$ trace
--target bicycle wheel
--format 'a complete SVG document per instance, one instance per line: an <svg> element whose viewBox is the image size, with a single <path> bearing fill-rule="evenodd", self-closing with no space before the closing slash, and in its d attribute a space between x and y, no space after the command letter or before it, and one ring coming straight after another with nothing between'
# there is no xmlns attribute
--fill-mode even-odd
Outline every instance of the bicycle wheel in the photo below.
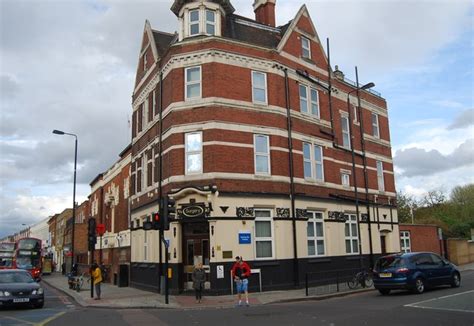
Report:
<svg viewBox="0 0 474 326"><path fill-rule="evenodd" d="M371 287L373 286L373 278L369 275L367 275L365 279L365 286L370 288Z"/></svg>
<svg viewBox="0 0 474 326"><path fill-rule="evenodd" d="M358 287L359 283L359 281L357 277L358 276L354 276L352 279L347 282L347 284L350 289L354 289Z"/></svg>

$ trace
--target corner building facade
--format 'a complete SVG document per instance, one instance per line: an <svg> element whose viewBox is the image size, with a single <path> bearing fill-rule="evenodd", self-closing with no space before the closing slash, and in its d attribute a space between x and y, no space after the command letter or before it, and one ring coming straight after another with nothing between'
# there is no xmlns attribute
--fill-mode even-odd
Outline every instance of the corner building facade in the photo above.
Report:
<svg viewBox="0 0 474 326"><path fill-rule="evenodd" d="M230 268L236 255L241 256L256 270L250 281L250 289L258 289L258 272L261 276L263 291L304 286L305 273L365 267L379 254L400 251L395 187L386 101L375 91L357 89L337 69L333 71L305 5L287 25L275 27L275 0L256 0L253 5L257 20L237 16L229 0L201 1L175 0L171 8L179 21L179 32L171 34L153 30L147 20L144 30L133 97L131 186L131 286L153 290L157 288L165 255L164 244L160 248L158 231L144 231L143 225L158 208L160 195L173 197L177 203L177 213L164 237L169 242L170 292L177 293L190 288L193 265L201 261L207 271L206 287L214 294L230 293Z"/></svg>

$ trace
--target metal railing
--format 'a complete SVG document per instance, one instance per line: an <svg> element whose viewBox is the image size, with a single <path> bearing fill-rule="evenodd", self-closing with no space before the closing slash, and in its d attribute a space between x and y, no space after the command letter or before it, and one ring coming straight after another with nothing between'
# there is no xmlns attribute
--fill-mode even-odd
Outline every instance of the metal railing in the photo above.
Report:
<svg viewBox="0 0 474 326"><path fill-rule="evenodd" d="M343 81L346 83L351 85L355 87L358 87L356 82L353 81L349 79L344 76ZM370 93L379 97L382 97L380 92L374 90L370 88L368 89L363 90L366 91ZM362 84L358 86L362 86L364 84Z"/></svg>
<svg viewBox="0 0 474 326"><path fill-rule="evenodd" d="M352 280L357 273L362 270L359 268L354 268L350 269L343 269L326 271L316 272L307 272L305 275L305 293L308 297L310 293L310 289L313 289L314 294L323 294L346 291L349 291L350 289L348 282Z"/></svg>

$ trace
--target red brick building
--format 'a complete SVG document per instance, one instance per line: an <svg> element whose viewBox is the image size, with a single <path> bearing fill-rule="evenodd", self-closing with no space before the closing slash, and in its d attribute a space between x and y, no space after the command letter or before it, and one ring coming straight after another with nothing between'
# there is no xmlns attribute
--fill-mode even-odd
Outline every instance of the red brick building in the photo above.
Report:
<svg viewBox="0 0 474 326"><path fill-rule="evenodd" d="M87 222L90 212L89 200L86 200L77 207L76 208L76 219L74 239L74 254L76 258L75 261L80 264L89 264L88 245L88 226Z"/></svg>
<svg viewBox="0 0 474 326"><path fill-rule="evenodd" d="M95 260L104 265L109 269L108 277L107 281L115 281L118 276L120 265L126 265L127 271L130 260L130 240L129 217L130 175L131 146L129 145L120 154L120 159L111 167L105 172L100 174L91 182L90 209L90 216L96 219L96 224L104 224L106 230L103 236L98 236L96 245Z"/></svg>
<svg viewBox="0 0 474 326"><path fill-rule="evenodd" d="M256 16L255 20L236 15L229 0L202 1L176 0L170 8L179 20L179 32L172 34L153 30L147 20L145 24L133 97L131 180L131 217L132 235L131 280L133 286L156 289L165 251L159 252L158 231L143 231L143 225L158 208L159 197L169 196L176 200L178 213L164 237L169 241L169 257L172 270L171 291L177 292L190 288L190 273L196 263L202 262L208 273L206 287L215 293L229 291L229 269L235 256L242 255L254 269L260 269L264 288L269 290L298 286L306 272L358 267L361 257L366 267L376 254L399 251L399 233L395 201L396 197L386 101L376 91L357 89L337 68L333 71L306 6L302 6L290 23L275 27L275 0L256 0L253 5Z"/></svg>
<svg viewBox="0 0 474 326"><path fill-rule="evenodd" d="M441 230L437 225L404 224L399 224L400 234L400 246L401 252L417 252L424 251L437 253L442 256L445 256L443 240L439 237Z"/></svg>

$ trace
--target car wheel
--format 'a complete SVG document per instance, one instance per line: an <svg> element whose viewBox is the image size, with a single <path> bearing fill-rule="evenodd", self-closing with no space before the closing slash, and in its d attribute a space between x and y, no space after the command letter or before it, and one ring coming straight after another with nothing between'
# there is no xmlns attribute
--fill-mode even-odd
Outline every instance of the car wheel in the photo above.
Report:
<svg viewBox="0 0 474 326"><path fill-rule="evenodd" d="M414 292L417 294L421 294L423 293L425 289L425 285L423 280L421 278L417 278L415 281L415 285Z"/></svg>
<svg viewBox="0 0 474 326"><path fill-rule="evenodd" d="M389 289L378 289L379 292L383 295L387 295L389 294L391 290Z"/></svg>
<svg viewBox="0 0 474 326"><path fill-rule="evenodd" d="M451 286L451 287L455 288L460 286L460 277L459 273L456 272L452 277Z"/></svg>

